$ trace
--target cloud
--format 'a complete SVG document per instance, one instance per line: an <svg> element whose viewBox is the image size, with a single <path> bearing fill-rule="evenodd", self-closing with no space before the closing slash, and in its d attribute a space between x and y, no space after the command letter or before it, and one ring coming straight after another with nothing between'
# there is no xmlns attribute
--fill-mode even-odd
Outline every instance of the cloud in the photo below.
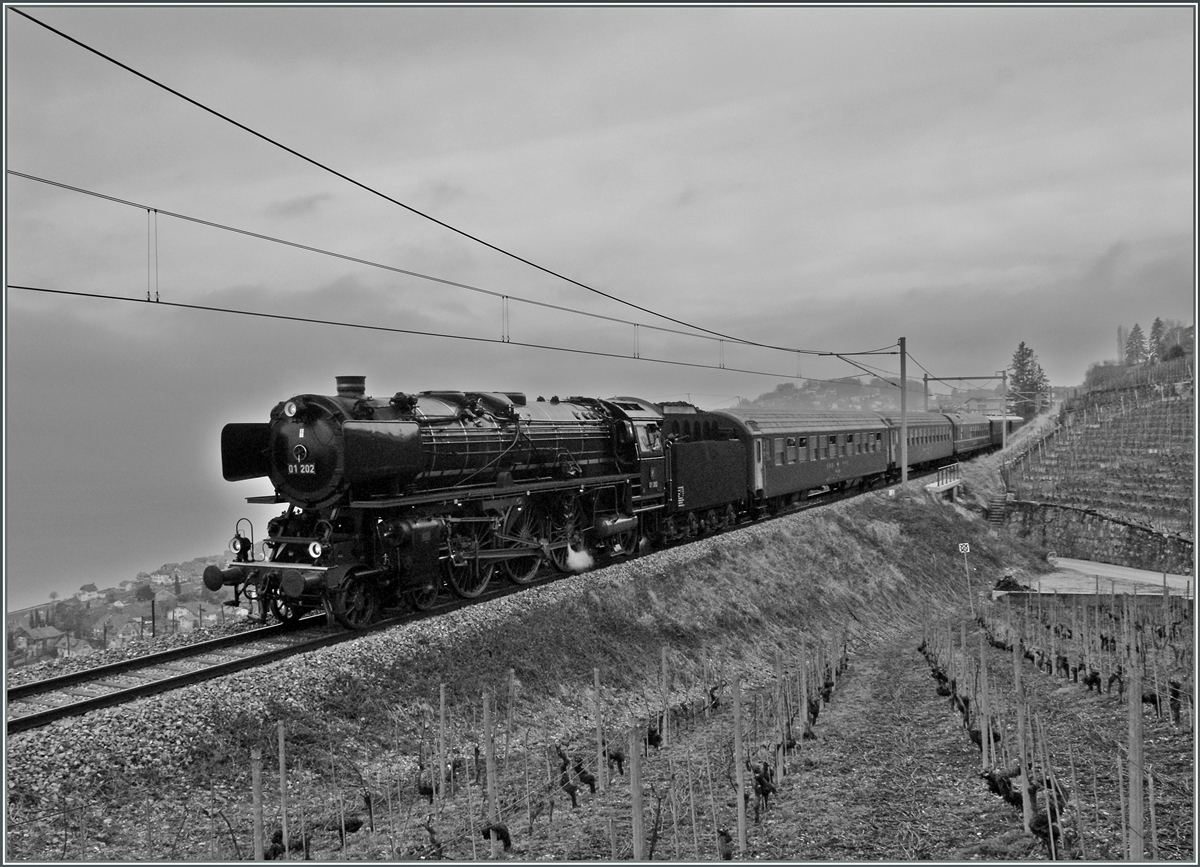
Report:
<svg viewBox="0 0 1200 867"><path fill-rule="evenodd" d="M332 196L326 192L293 198L285 201L278 202L268 205L263 212L270 217L286 219L302 216L313 216L321 204L330 200Z"/></svg>

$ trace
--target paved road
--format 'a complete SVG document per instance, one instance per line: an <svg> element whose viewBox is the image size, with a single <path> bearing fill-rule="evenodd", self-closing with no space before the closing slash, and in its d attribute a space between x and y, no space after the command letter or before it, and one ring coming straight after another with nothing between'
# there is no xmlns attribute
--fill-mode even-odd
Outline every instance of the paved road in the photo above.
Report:
<svg viewBox="0 0 1200 867"><path fill-rule="evenodd" d="M1058 569L1077 575L1088 576L1091 586L1095 587L1095 576L1099 577L1100 592L1106 592L1112 589L1115 580L1117 592L1132 592L1135 586L1140 593L1145 586L1148 592L1155 591L1161 592L1165 573L1130 568L1100 562L1063 558L1056 558L1050 562ZM1166 574L1165 579L1171 593L1194 595L1196 583L1195 576ZM1059 572L1051 576L1042 576L1043 588L1056 576L1063 573ZM1073 577L1067 573L1066 578Z"/></svg>

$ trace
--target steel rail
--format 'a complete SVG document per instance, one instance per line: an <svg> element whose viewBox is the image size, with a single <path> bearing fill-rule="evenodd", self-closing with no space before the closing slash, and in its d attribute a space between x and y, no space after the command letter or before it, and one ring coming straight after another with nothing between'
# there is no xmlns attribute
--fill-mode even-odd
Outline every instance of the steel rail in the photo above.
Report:
<svg viewBox="0 0 1200 867"><path fill-rule="evenodd" d="M338 632L308 641L205 666L194 671L181 673L105 694L13 717L6 721L6 733L10 735L41 727L68 717L79 715L202 682L206 680L251 668L307 651L332 645L357 637L362 633ZM143 668L154 668L149 664Z"/></svg>
<svg viewBox="0 0 1200 867"><path fill-rule="evenodd" d="M270 639L278 635L293 632L302 624L315 625L325 621L324 614L302 618L298 623L264 626L248 631L198 642L58 676L9 687L6 692L8 702L24 699L42 693L119 675L138 669L149 667L231 647Z"/></svg>

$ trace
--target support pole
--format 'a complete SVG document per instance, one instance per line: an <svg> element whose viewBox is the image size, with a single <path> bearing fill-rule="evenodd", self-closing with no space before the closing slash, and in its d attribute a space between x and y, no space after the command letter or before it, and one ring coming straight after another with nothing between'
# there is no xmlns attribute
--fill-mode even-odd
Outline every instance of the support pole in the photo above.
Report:
<svg viewBox="0 0 1200 867"><path fill-rule="evenodd" d="M1007 369L1001 371L1002 385L1002 422L1001 426L1002 430L1002 451L1007 445L1008 410L1007 407Z"/></svg>
<svg viewBox="0 0 1200 867"><path fill-rule="evenodd" d="M900 353L901 420L900 447L901 479L902 490L907 484L908 478L908 441L907 398L907 366L906 337L898 338ZM903 489L900 496L905 495Z"/></svg>

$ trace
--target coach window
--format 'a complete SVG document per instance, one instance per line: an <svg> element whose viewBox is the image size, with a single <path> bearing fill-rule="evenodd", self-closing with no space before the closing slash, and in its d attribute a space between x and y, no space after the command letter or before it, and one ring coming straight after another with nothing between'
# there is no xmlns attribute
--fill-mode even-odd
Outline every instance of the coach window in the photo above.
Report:
<svg viewBox="0 0 1200 867"><path fill-rule="evenodd" d="M796 439L792 436L787 439L787 463L793 463L797 462L797 450Z"/></svg>
<svg viewBox="0 0 1200 867"><path fill-rule="evenodd" d="M809 460L808 449L808 437L799 437L797 440L798 456L798 460L802 462Z"/></svg>
<svg viewBox="0 0 1200 867"><path fill-rule="evenodd" d="M756 463L762 463L762 443L761 439L755 439L755 457Z"/></svg>
<svg viewBox="0 0 1200 867"><path fill-rule="evenodd" d="M785 461L785 439L781 437L779 438L774 438L774 444L775 464L779 466L783 465Z"/></svg>
<svg viewBox="0 0 1200 867"><path fill-rule="evenodd" d="M855 439L855 434L851 433L846 435L847 449L847 453L851 455L859 453L858 446Z"/></svg>

